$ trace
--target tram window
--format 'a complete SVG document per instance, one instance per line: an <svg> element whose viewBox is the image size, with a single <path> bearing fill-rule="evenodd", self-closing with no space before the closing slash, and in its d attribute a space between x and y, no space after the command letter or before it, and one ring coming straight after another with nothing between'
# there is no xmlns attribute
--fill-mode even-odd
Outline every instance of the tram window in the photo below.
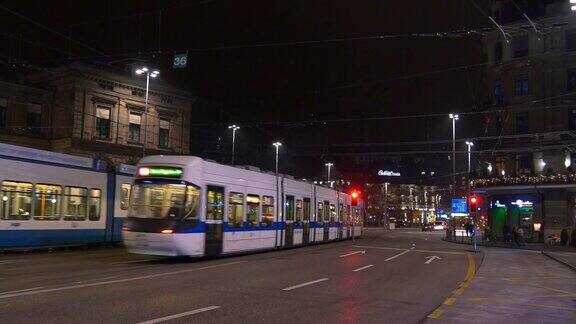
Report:
<svg viewBox="0 0 576 324"><path fill-rule="evenodd" d="M339 222L343 222L344 218L344 209L343 204L339 204L339 211L338 209L339 215L338 220Z"/></svg>
<svg viewBox="0 0 576 324"><path fill-rule="evenodd" d="M330 206L328 201L324 201L323 216L323 218L324 222L328 222L330 218Z"/></svg>
<svg viewBox="0 0 576 324"><path fill-rule="evenodd" d="M32 184L30 183L9 181L3 181L1 189L2 191L2 219L13 220L26 220L30 219L31 212L32 192Z"/></svg>
<svg viewBox="0 0 576 324"><path fill-rule="evenodd" d="M224 215L223 209L224 203L223 188L215 187L211 187L209 186L207 190L207 203L206 220L223 220L223 213Z"/></svg>
<svg viewBox="0 0 576 324"><path fill-rule="evenodd" d="M88 217L90 221L96 221L100 220L101 208L101 190L99 189L90 189L89 208L89 213Z"/></svg>
<svg viewBox="0 0 576 324"><path fill-rule="evenodd" d="M120 207L123 211L129 209L130 203L130 197L131 193L132 185L128 183L125 183L121 184L121 190Z"/></svg>
<svg viewBox="0 0 576 324"><path fill-rule="evenodd" d="M292 221L294 220L294 196L287 195L286 197L285 210L285 220Z"/></svg>
<svg viewBox="0 0 576 324"><path fill-rule="evenodd" d="M296 209L295 222L296 224L300 224L302 222L303 216L303 207L302 200L298 199L296 201Z"/></svg>
<svg viewBox="0 0 576 324"><path fill-rule="evenodd" d="M334 222L336 219L336 209L334 204L330 204L330 222Z"/></svg>
<svg viewBox="0 0 576 324"><path fill-rule="evenodd" d="M261 225L264 226L272 226L274 218L274 198L270 196L263 196L262 207L262 212Z"/></svg>
<svg viewBox="0 0 576 324"><path fill-rule="evenodd" d="M319 202L318 204L318 208L316 218L317 218L316 221L318 222L322 222L323 214L323 212L324 206L322 202Z"/></svg>
<svg viewBox="0 0 576 324"><path fill-rule="evenodd" d="M192 219L199 219L200 197L200 189L197 187L192 185L188 185L186 189L185 217L184 218L189 220Z"/></svg>
<svg viewBox="0 0 576 324"><path fill-rule="evenodd" d="M34 219L39 220L58 220L60 217L60 210L61 196L62 190L61 186L48 184L36 184L34 190Z"/></svg>
<svg viewBox="0 0 576 324"><path fill-rule="evenodd" d="M243 220L243 205L244 203L243 198L243 194L241 193L230 192L229 195L228 221L228 225L232 227L241 227Z"/></svg>
<svg viewBox="0 0 576 324"><path fill-rule="evenodd" d="M247 205L247 222L249 226L257 226L259 225L260 215L260 197L257 195L253 195L249 194L246 199Z"/></svg>
<svg viewBox="0 0 576 324"><path fill-rule="evenodd" d="M88 189L79 187L65 187L64 194L64 210L63 212L65 220L85 220L87 215L87 198Z"/></svg>
<svg viewBox="0 0 576 324"><path fill-rule="evenodd" d="M310 199L308 198L304 198L303 205L303 217L304 221L309 221L310 219Z"/></svg>

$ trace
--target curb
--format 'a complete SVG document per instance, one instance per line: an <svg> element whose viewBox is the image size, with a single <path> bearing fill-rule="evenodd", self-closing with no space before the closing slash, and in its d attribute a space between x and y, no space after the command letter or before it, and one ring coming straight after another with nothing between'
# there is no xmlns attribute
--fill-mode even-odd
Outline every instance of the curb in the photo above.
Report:
<svg viewBox="0 0 576 324"><path fill-rule="evenodd" d="M576 267L567 262L564 261L556 257L555 257L544 251L541 251L542 254L559 263L569 268L573 271L576 272Z"/></svg>

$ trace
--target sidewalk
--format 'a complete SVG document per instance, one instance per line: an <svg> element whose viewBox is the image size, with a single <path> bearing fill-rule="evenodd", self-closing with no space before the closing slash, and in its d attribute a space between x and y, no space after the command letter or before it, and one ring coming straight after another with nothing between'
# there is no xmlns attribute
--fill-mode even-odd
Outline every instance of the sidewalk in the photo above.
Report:
<svg viewBox="0 0 576 324"><path fill-rule="evenodd" d="M576 323L576 272L536 251L532 251L516 249L503 249L483 247L484 259L476 274L469 284L464 284L453 292L452 296L446 299L441 307L427 318L427 322L454 323Z"/></svg>
<svg viewBox="0 0 576 324"><path fill-rule="evenodd" d="M546 251L542 251L542 253L559 262L570 268L575 271L576 271L576 251L574 252L560 252Z"/></svg>
<svg viewBox="0 0 576 324"><path fill-rule="evenodd" d="M525 243L520 246L514 243L506 243L499 241L486 241L478 240L477 243L478 246L493 247L529 250L540 251L563 252L571 252L576 253L576 248L565 246L553 245L553 246L542 243ZM444 237L443 240L447 242L454 243L472 245L471 238L469 237L464 237L463 239L449 240Z"/></svg>

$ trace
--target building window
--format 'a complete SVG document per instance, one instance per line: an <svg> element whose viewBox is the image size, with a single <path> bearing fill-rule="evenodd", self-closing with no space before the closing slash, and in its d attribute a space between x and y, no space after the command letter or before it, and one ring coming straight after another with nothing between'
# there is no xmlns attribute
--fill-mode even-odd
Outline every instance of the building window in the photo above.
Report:
<svg viewBox="0 0 576 324"><path fill-rule="evenodd" d="M516 133L519 134L525 134L530 132L529 116L529 112L520 112L516 113Z"/></svg>
<svg viewBox="0 0 576 324"><path fill-rule="evenodd" d="M566 88L568 92L575 92L576 90L576 68L572 68L567 70L567 77L566 84Z"/></svg>
<svg viewBox="0 0 576 324"><path fill-rule="evenodd" d="M514 37L513 41L514 51L514 58L519 58L528 56L529 51L529 47L528 36L526 35L522 35L524 36L520 36Z"/></svg>
<svg viewBox="0 0 576 324"><path fill-rule="evenodd" d="M576 29L565 30L565 50L568 51L572 51L576 50Z"/></svg>
<svg viewBox="0 0 576 324"><path fill-rule="evenodd" d="M228 226L233 227L241 227L243 220L243 209L244 205L243 194L241 193L230 192L229 196L228 219Z"/></svg>
<svg viewBox="0 0 576 324"><path fill-rule="evenodd" d="M521 155L517 156L517 167L518 173L522 174L531 173L532 171L533 160L531 155L525 154L527 155Z"/></svg>
<svg viewBox="0 0 576 324"><path fill-rule="evenodd" d="M7 103L7 98L4 98L0 97L0 127L2 128L6 127L7 123L6 121Z"/></svg>
<svg viewBox="0 0 576 324"><path fill-rule="evenodd" d="M514 92L515 96L521 96L528 95L529 93L529 82L528 75L524 73L522 74L516 75L514 81Z"/></svg>
<svg viewBox="0 0 576 324"><path fill-rule="evenodd" d="M96 136L103 138L110 138L110 117L111 107L108 105L99 103L96 107Z"/></svg>
<svg viewBox="0 0 576 324"><path fill-rule="evenodd" d="M569 109L568 118L569 126L570 130L576 130L576 109Z"/></svg>
<svg viewBox="0 0 576 324"><path fill-rule="evenodd" d="M129 141L132 142L136 142L136 143L140 142L141 119L142 115L140 114L133 113L131 112L129 116Z"/></svg>
<svg viewBox="0 0 576 324"><path fill-rule="evenodd" d="M27 127L31 133L36 134L40 134L41 130L42 107L38 104L28 103L27 106Z"/></svg>
<svg viewBox="0 0 576 324"><path fill-rule="evenodd" d="M502 86L500 80L495 80L493 86L493 93L494 101L496 105L502 105L503 101L502 90Z"/></svg>
<svg viewBox="0 0 576 324"><path fill-rule="evenodd" d="M497 63L501 63L502 61L502 57L503 51L502 42L496 42L494 46L494 62Z"/></svg>
<svg viewBox="0 0 576 324"><path fill-rule="evenodd" d="M164 119L160 119L159 132L159 147L164 148L168 148L169 146L170 140L169 142L170 136L170 124L169 120Z"/></svg>

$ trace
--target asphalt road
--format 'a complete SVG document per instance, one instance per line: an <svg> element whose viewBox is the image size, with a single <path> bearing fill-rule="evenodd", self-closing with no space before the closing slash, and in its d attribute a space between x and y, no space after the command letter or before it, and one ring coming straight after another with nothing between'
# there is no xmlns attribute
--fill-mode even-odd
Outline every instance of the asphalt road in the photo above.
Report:
<svg viewBox="0 0 576 324"><path fill-rule="evenodd" d="M191 323L414 323L425 320L463 281L471 264L464 246L440 241L442 233L424 233L419 231L367 229L361 239L287 250L206 260L180 259L168 259L128 254L121 248L104 248L67 252L0 255L0 323Z"/></svg>

